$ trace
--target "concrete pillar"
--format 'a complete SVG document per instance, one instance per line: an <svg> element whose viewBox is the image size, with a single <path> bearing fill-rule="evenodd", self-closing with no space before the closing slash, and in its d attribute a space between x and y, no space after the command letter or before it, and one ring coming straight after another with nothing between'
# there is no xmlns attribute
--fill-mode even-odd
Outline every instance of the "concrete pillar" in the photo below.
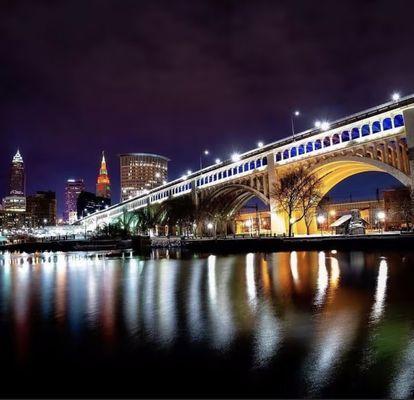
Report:
<svg viewBox="0 0 414 400"><path fill-rule="evenodd" d="M395 149L397 161L397 167L399 170L404 172L404 167L400 144L399 138L396 138L395 143L396 146Z"/></svg>
<svg viewBox="0 0 414 400"><path fill-rule="evenodd" d="M274 154L275 153L271 152L267 154L267 158L268 166L267 164L268 181L268 185L270 205L271 232L273 234L281 234L286 233L286 223L285 219L283 215L280 211L276 200L273 195L274 188L277 181L277 175Z"/></svg>
<svg viewBox="0 0 414 400"><path fill-rule="evenodd" d="M409 170L408 172L411 179L411 188L414 188L414 106L403 111L404 122L405 126L406 140L407 138L408 154Z"/></svg>

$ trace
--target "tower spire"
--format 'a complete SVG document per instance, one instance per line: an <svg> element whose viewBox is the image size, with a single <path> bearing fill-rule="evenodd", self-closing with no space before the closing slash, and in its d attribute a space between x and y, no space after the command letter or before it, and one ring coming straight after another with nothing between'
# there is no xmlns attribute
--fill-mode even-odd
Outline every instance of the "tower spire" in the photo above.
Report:
<svg viewBox="0 0 414 400"><path fill-rule="evenodd" d="M102 151L102 155L100 168L99 173L97 180L96 187L96 195L100 197L108 198L109 199L111 197L110 180L107 169L105 155L104 151Z"/></svg>

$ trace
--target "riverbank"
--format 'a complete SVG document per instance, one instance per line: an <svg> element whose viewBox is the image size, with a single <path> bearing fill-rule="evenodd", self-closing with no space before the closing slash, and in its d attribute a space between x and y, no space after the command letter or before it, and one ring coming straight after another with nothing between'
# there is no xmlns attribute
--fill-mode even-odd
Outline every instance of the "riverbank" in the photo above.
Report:
<svg viewBox="0 0 414 400"><path fill-rule="evenodd" d="M161 238L137 237L132 239L124 240L58 240L52 241L19 243L0 246L0 251L7 251L12 252L17 251L29 253L40 251L107 251L132 249L139 252L153 248L180 248L187 251L206 253L241 253L262 251L271 252L283 251L330 250L380 250L384 249L391 250L400 250L414 249L414 234L400 234L396 234L349 236L324 236L294 237L290 238L281 236L273 237L190 238Z"/></svg>
<svg viewBox="0 0 414 400"><path fill-rule="evenodd" d="M79 251L124 250L128 249L141 250L150 246L149 238L145 237L137 237L125 240L115 239L92 240L88 239L66 240L58 240L38 241L18 243L8 244L0 246L0 251L7 251L12 252L17 251L29 253L48 251Z"/></svg>
<svg viewBox="0 0 414 400"><path fill-rule="evenodd" d="M218 239L186 239L182 240L182 248L190 251L199 252L231 252L238 253L240 252L273 251L332 250L380 250L384 249L395 250L400 250L414 249L414 234L389 234L377 235L345 236L325 236L303 237L262 237L258 238L252 237L244 238Z"/></svg>

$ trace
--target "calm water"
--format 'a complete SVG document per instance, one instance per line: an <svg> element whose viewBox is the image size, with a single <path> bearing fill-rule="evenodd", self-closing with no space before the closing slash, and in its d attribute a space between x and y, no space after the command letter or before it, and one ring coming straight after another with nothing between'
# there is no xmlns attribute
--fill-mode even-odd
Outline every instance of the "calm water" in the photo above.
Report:
<svg viewBox="0 0 414 400"><path fill-rule="evenodd" d="M160 252L148 257L109 258L81 253L45 253L36 258L17 255L0 255L0 351L1 373L0 395L72 396L226 396L249 397L255 396L333 397L413 397L414 386L414 253L305 252L235 255L188 255Z"/></svg>

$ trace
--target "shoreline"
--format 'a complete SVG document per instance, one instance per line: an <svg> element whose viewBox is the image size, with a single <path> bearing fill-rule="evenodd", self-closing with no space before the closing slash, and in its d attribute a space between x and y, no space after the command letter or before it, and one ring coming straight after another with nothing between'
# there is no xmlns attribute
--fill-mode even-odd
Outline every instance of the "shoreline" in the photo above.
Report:
<svg viewBox="0 0 414 400"><path fill-rule="evenodd" d="M414 250L414 234L409 233L405 234L397 234L345 236L283 237L259 237L211 238L194 239L190 238L157 238L157 244L164 242L162 246L151 245L151 239L147 237L141 237L125 240L82 240L35 242L12 244L0 246L0 251L32 253L42 251L112 251L122 250L147 251L153 249L180 249L184 251L217 253L224 252L233 252L242 253L264 251L268 252L291 251L344 250L391 250L399 249L408 250L412 245Z"/></svg>

